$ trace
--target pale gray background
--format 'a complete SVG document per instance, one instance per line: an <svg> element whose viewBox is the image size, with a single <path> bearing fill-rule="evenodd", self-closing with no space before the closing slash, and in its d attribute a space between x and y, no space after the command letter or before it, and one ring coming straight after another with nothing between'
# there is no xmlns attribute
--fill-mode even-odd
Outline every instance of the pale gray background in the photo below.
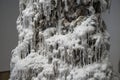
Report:
<svg viewBox="0 0 120 80"><path fill-rule="evenodd" d="M19 14L18 1L20 0L0 0L0 71L4 71L9 70L9 66L11 54L11 50L15 48L17 45L17 39L18 41L16 26L16 21L17 17ZM120 0L113 0L112 2L111 11L110 9L110 14L106 14L104 17L107 25L108 26L108 30L111 36L111 61L113 65L115 70L118 71L118 62L120 58Z"/></svg>

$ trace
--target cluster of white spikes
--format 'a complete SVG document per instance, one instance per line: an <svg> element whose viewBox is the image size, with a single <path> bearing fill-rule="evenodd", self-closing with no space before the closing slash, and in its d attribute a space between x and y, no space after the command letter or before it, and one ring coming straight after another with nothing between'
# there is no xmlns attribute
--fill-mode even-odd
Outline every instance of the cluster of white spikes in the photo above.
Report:
<svg viewBox="0 0 120 80"><path fill-rule="evenodd" d="M112 69L110 64L109 63L108 59L109 47L110 47L109 42L110 37L106 30L106 26L104 22L101 17L101 13L109 9L110 5L110 0L20 0L20 14L17 21L17 27L19 35L19 37L18 46L12 51L11 68L11 73L10 80L113 80L112 75Z"/></svg>

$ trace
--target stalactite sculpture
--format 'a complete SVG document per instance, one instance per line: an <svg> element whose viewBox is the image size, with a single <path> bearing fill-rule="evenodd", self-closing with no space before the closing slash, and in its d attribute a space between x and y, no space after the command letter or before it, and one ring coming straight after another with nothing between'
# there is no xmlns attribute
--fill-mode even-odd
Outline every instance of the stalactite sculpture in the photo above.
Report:
<svg viewBox="0 0 120 80"><path fill-rule="evenodd" d="M112 68L110 63L109 62L109 52L110 46L109 41L110 37L107 31L106 30L106 26L102 18L102 12L104 12L110 8L110 0L19 0L19 4L20 14L17 20L17 29L19 34L19 38L18 45L12 52L11 67L11 71L10 80L115 80L113 74Z"/></svg>

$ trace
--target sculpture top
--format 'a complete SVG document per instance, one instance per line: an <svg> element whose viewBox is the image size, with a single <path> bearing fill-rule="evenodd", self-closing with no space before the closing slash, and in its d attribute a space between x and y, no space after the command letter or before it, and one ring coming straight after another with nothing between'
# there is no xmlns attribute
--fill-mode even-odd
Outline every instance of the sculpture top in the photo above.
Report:
<svg viewBox="0 0 120 80"><path fill-rule="evenodd" d="M42 15L43 15L49 19L49 17L52 17L53 15L57 15L56 16L61 18L64 17L69 18L67 17L71 16L71 18L75 18L79 16L85 16L94 14L103 12L107 10L108 8L109 10L110 4L110 0L20 0L20 12L21 12L28 7L32 5L34 9L35 10L40 12L41 14Z"/></svg>

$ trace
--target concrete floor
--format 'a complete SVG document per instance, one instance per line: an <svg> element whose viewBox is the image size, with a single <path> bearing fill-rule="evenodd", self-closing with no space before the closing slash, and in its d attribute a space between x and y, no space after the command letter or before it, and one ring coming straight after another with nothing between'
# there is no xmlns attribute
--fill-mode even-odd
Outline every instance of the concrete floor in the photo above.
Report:
<svg viewBox="0 0 120 80"><path fill-rule="evenodd" d="M8 80L9 79L10 71L6 71L4 72L0 72L0 80Z"/></svg>

